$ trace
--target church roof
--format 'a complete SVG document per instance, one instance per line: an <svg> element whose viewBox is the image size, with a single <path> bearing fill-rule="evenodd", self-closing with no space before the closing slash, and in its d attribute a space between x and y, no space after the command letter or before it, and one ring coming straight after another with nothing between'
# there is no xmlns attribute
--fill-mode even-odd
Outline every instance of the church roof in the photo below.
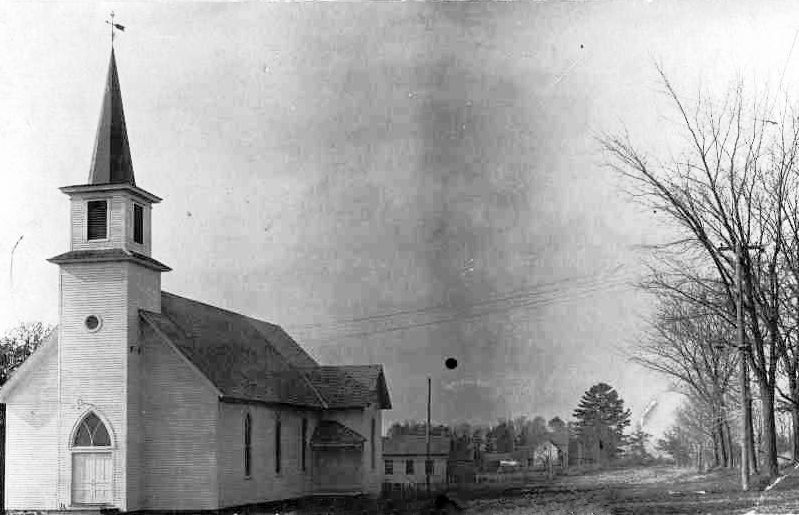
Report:
<svg viewBox="0 0 799 515"><path fill-rule="evenodd" d="M379 405L383 409L390 409L390 401L387 394L382 377L382 367L378 365L363 365L359 366L321 366L305 371L311 383L324 397L331 408L339 408L356 407L371 404Z"/></svg>
<svg viewBox="0 0 799 515"><path fill-rule="evenodd" d="M336 421L328 420L323 420L316 428L311 439L311 445L315 447L357 447L362 445L367 439L352 429Z"/></svg>
<svg viewBox="0 0 799 515"><path fill-rule="evenodd" d="M142 310L142 318L173 344L229 401L251 401L282 404L322 409L328 408L337 409L363 407L369 404L378 404L383 410L391 407L381 365L351 367L321 366L309 355L279 326L162 291L161 314Z"/></svg>
<svg viewBox="0 0 799 515"><path fill-rule="evenodd" d="M113 49L112 49L106 81L106 86L97 131L88 184L98 185L103 184L129 184L135 187L135 181L126 127L117 68Z"/></svg>

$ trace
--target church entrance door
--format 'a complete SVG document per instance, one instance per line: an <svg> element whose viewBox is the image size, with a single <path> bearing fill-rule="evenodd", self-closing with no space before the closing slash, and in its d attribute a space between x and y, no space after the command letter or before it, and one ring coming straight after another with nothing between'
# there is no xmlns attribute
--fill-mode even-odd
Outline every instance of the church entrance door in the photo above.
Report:
<svg viewBox="0 0 799 515"><path fill-rule="evenodd" d="M72 500L74 504L105 504L111 502L112 467L112 455L108 452L101 453L95 452L82 452L80 453L73 453Z"/></svg>
<svg viewBox="0 0 799 515"><path fill-rule="evenodd" d="M113 448L110 434L106 426L95 413L89 411L77 426L72 441L72 478L71 489L72 497L71 504L76 505L94 505L111 504L113 495Z"/></svg>

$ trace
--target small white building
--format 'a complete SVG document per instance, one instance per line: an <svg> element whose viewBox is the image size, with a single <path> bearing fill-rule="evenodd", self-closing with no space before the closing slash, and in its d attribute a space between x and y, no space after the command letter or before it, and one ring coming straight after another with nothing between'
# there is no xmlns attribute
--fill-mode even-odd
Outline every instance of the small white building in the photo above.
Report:
<svg viewBox="0 0 799 515"><path fill-rule="evenodd" d="M557 444L550 440L546 439L535 447L533 456L533 467L548 470L554 468L563 466L563 453Z"/></svg>
<svg viewBox="0 0 799 515"><path fill-rule="evenodd" d="M445 485L447 481L447 466L450 450L450 437L435 435L430 435L430 448L429 461L427 461L427 444L425 435L398 435L383 438L384 482L393 485L414 485L418 487L426 486L428 471L431 486L438 486Z"/></svg>
<svg viewBox="0 0 799 515"><path fill-rule="evenodd" d="M120 511L182 511L191 513L328 493L378 493L382 482L382 410L391 408L382 366L321 366L278 326L162 291L161 274L171 269L151 256L151 207L162 200L135 184L113 50L88 184L60 188L70 197L70 250L49 260L60 268L59 326L0 390L0 401L7 404L5 483L5 508L11 512L45 511L90 513L113 507Z"/></svg>

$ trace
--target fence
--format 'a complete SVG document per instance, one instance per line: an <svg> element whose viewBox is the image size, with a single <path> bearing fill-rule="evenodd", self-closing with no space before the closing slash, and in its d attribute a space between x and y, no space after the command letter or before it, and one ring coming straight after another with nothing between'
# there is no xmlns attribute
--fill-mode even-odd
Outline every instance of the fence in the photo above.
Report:
<svg viewBox="0 0 799 515"><path fill-rule="evenodd" d="M382 488L382 498L389 499L407 501L413 501L427 499L436 495L446 489L446 485L436 484L431 483L429 495L425 483L383 483Z"/></svg>

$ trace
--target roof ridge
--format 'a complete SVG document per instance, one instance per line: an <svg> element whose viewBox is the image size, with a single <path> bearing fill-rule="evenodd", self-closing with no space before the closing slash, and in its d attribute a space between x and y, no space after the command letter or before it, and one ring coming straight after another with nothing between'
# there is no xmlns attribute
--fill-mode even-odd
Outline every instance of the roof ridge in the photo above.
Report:
<svg viewBox="0 0 799 515"><path fill-rule="evenodd" d="M161 294L164 295L164 294L198 304L202 305L206 307L242 318L247 319L248 321L252 320L271 325L282 329L282 327L276 324L257 318L248 316L230 309L224 308L205 302L172 293L165 290L161 290Z"/></svg>
<svg viewBox="0 0 799 515"><path fill-rule="evenodd" d="M170 322L172 326L178 330L182 336L193 343L194 343L194 338L189 334L178 324L167 315L162 312L157 312L141 308L137 311L139 311L140 316L144 316L148 323L152 325L152 321L148 318L153 315L158 317L162 317L166 319Z"/></svg>

